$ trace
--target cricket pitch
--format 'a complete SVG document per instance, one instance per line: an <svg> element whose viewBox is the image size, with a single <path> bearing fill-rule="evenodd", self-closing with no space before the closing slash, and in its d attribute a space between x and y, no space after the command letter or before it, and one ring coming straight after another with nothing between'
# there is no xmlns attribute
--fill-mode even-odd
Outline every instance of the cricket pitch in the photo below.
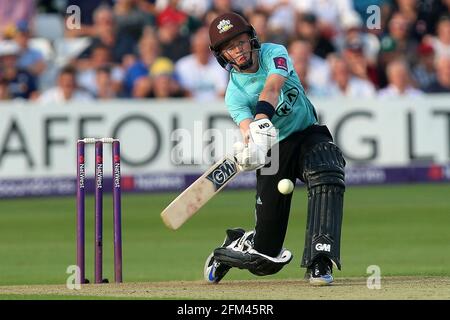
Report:
<svg viewBox="0 0 450 320"><path fill-rule="evenodd" d="M66 298L94 297L128 299L177 299L200 300L204 299L213 300L229 299L234 300L242 299L259 300L361 300L412 300L417 299L446 300L450 299L450 277L382 277L380 289L369 289L366 282L366 278L338 278L333 285L325 287L313 287L304 280L300 279L290 280L276 280L228 281L215 285L208 284L201 281L179 281L111 284L91 285L93 284L82 285L81 290L71 290L63 285L0 286L0 300L6 298L10 299L15 296L19 300L21 296L41 298L60 296Z"/></svg>

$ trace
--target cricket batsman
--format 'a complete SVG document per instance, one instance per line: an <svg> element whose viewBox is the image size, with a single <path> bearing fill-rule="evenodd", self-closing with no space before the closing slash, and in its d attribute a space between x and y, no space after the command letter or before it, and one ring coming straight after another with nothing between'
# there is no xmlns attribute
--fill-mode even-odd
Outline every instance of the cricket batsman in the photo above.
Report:
<svg viewBox="0 0 450 320"><path fill-rule="evenodd" d="M225 102L231 117L243 133L244 144L235 147L235 156L242 171L256 170L257 181L256 192L256 224L254 230L249 231L239 228L228 229L224 243L213 251L205 263L204 276L207 282L218 283L232 267L246 269L259 276L274 274L291 261L292 253L283 247L289 217L292 194L281 194L277 189L278 182L284 178L295 182L297 178L305 183L308 193L307 219L304 249L301 266L306 268L306 278L312 285L327 285L333 282L333 266L340 269L340 243L345 185L344 169L345 161L340 150L333 142L332 136L326 126L319 125L315 108L307 97L284 46L271 43L259 43L255 30L242 16L232 12L219 15L209 26L210 48L220 65L231 72L225 98ZM278 160L278 171L274 174L264 174L263 170ZM278 149L278 158L271 157L271 151L276 144Z"/></svg>

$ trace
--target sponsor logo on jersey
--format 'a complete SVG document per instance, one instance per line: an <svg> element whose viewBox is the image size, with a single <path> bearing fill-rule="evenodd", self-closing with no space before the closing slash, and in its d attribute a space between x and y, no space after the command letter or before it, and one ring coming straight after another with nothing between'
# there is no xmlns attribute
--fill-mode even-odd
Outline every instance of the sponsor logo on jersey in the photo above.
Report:
<svg viewBox="0 0 450 320"><path fill-rule="evenodd" d="M275 66L277 69L281 69L287 71L288 71L287 61L286 58L282 57L277 57L273 58Z"/></svg>
<svg viewBox="0 0 450 320"><path fill-rule="evenodd" d="M283 100L281 104L276 108L276 112L277 116L282 117L287 116L292 112L294 104L295 104L299 95L299 90L295 87L290 89L283 93Z"/></svg>

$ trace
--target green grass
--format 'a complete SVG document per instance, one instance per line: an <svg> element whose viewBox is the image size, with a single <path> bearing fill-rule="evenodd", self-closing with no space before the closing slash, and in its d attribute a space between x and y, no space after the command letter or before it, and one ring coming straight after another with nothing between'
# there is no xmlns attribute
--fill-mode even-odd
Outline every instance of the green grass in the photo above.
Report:
<svg viewBox="0 0 450 320"><path fill-rule="evenodd" d="M339 277L365 276L368 265L378 265L383 275L449 275L450 252L450 185L446 184L378 187L352 187L347 189L341 247L343 270L335 274ZM249 229L254 225L254 193L250 191L227 191L220 194L179 230L174 232L167 229L160 220L159 213L177 194L167 194L123 195L123 238L124 282L182 280L202 280L203 263L208 254L223 241L225 228L239 226ZM69 198L46 198L11 200L0 200L0 285L31 284L64 284L68 275L65 271L69 265L75 264L75 197ZM303 276L304 270L299 267L303 248L306 213L306 197L304 188L296 189L293 201L289 226L285 244L294 254L294 260L278 274L266 278L298 278ZM105 197L104 224L104 273L106 278L113 279L112 215L110 197ZM86 247L87 277L93 279L93 209L93 198L88 198ZM255 279L250 273L233 269L226 279Z"/></svg>

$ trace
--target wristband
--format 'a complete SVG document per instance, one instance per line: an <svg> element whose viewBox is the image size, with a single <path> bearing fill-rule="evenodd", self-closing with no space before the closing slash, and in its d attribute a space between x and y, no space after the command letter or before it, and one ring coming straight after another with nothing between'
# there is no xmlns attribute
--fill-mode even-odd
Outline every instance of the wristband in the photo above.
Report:
<svg viewBox="0 0 450 320"><path fill-rule="evenodd" d="M271 119L275 113L275 110L273 106L268 102L260 100L260 101L257 102L256 107L256 114L263 114L267 115L269 119Z"/></svg>

